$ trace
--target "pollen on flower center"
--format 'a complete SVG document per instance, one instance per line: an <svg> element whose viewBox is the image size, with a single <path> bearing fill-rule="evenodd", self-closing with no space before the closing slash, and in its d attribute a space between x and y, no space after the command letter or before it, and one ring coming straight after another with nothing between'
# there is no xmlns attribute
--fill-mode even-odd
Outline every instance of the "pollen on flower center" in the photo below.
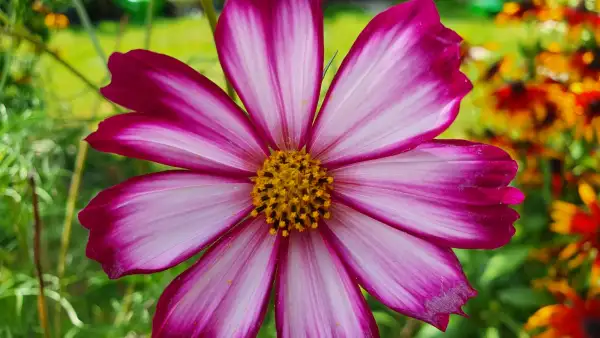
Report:
<svg viewBox="0 0 600 338"><path fill-rule="evenodd" d="M333 177L327 175L327 170L320 165L320 161L313 158L302 149L301 151L275 151L266 159L261 169L257 171L257 176L250 178L255 183L251 195L255 208L250 214L255 217L263 212L267 223L271 225L270 233L274 235L281 231L283 236L288 236L292 230L302 231L317 228L320 218L328 219L330 215L329 208L331 204L331 197L330 193L332 189Z"/></svg>

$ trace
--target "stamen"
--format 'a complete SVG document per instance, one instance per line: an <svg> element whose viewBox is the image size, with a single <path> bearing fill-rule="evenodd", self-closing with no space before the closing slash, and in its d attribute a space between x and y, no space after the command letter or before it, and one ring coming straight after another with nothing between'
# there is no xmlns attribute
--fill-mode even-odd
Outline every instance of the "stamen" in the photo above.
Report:
<svg viewBox="0 0 600 338"><path fill-rule="evenodd" d="M331 197L330 193L332 189L333 177L327 175L327 170L320 166L320 161L313 158L302 149L301 151L275 151L264 163L262 168L257 171L257 176L250 178L254 185L251 195L255 208L251 213L251 217L257 217L260 213L264 213L266 221L271 227L270 232L273 236L280 232L282 236L287 237L294 230L302 232L308 229L316 229L321 218L327 219L332 216L328 210L331 204Z"/></svg>

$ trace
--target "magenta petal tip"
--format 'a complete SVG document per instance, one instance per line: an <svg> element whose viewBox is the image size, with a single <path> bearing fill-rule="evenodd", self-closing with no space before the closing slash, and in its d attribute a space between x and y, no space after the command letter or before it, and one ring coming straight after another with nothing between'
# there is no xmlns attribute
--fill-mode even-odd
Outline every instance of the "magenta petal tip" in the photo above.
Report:
<svg viewBox="0 0 600 338"><path fill-rule="evenodd" d="M518 189L513 187L508 187L503 197L502 198L501 202L505 204L513 205L522 203L524 201L525 197L524 193Z"/></svg>

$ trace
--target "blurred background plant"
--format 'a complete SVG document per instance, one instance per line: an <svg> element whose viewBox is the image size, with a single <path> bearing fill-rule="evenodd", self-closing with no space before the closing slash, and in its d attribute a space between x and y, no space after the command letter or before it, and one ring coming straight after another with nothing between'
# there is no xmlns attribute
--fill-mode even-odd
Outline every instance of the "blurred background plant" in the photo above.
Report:
<svg viewBox="0 0 600 338"><path fill-rule="evenodd" d="M85 258L86 233L74 216L97 192L132 176L159 170L149 163L89 151L82 139L102 118L122 111L98 95L98 88L109 82L105 61L111 52L144 47L179 58L225 88L208 22L197 0L8 0L0 1L0 222L0 337L148 337L156 300L166 285L190 263L157 274L109 280L96 263ZM476 86L464 102L458 120L443 137L460 137L495 144L507 150L522 164L516 185L527 193L513 242L504 248L492 251L457 251L466 272L479 294L464 308L471 318L453 317L445 337L534 337L548 328L547 337L599 337L600 309L597 293L600 273L600 208L595 191L600 188L598 141L600 134L600 20L596 1L566 1L438 0L443 22L463 36L463 67ZM325 91L337 68L358 34L374 14L394 3L389 1L340 1L326 1L326 60L332 60L323 85ZM437 329L389 311L373 299L368 298L383 337L443 337ZM274 318L269 314L259 336L274 337ZM40 294L37 266L42 269L43 298ZM36 234L34 209L41 215ZM33 203L33 187L38 203Z"/></svg>
<svg viewBox="0 0 600 338"><path fill-rule="evenodd" d="M518 42L518 53L490 52L488 62L466 62L464 66L476 84L476 89L471 96L479 113L478 122L466 129L471 138L503 147L521 163L517 184L525 191L527 198L521 210L522 217L514 241L487 261L487 271L498 268L491 265L499 257L504 257L515 248L524 248L521 256L509 258L512 274L498 278L493 287L498 292L489 305L490 309L497 301L503 303L500 318L511 312L504 305L518 309L520 316L511 316L520 327L525 315L531 315L520 334L538 337L600 337L600 301L597 297L600 284L600 207L595 189L600 185L598 143L600 136L600 28L599 3L595 1L573 1L528 0L519 2L506 2L494 20L500 27L521 26L527 31L527 38ZM478 47L465 46L466 54ZM488 292L490 287L481 287L483 291Z"/></svg>

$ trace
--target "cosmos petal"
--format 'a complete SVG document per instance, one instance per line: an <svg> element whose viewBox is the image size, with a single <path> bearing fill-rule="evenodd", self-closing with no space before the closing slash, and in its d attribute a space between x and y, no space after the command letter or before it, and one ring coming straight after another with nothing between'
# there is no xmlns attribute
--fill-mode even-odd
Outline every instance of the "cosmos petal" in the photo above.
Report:
<svg viewBox="0 0 600 338"><path fill-rule="evenodd" d="M344 203L378 220L410 233L429 238L443 246L457 248L495 248L506 244L515 232L513 225L520 215L506 204L521 202L524 195L514 188L505 186L515 177L517 165L504 150L491 146L465 141L442 140L424 143L412 150L394 156L353 164L332 171L335 181L335 197Z"/></svg>
<svg viewBox="0 0 600 338"><path fill-rule="evenodd" d="M128 113L111 117L101 122L97 130L87 137L86 141L96 150L155 162L176 167L222 175L239 176L252 176L260 166L261 157L257 157L228 150L231 145L228 140L215 137L211 134L201 134L191 131L178 123L162 117L156 117L143 113ZM262 159L267 157L263 154Z"/></svg>
<svg viewBox="0 0 600 338"><path fill-rule="evenodd" d="M249 196L253 185L241 179L218 177L185 171L168 171L133 178L98 194L79 214L79 220L90 232L86 253L88 257L101 263L103 268L110 278L117 278L128 274L156 272L175 266L198 252L217 238L247 215L253 207Z"/></svg>
<svg viewBox="0 0 600 338"><path fill-rule="evenodd" d="M332 219L326 221L326 226L323 230L326 237L363 287L388 307L403 314L425 321L442 330L446 329L450 313L462 314L461 308L467 300L476 294L467 281L459 262L451 249L438 246L377 221L348 207L336 204L332 209Z"/></svg>
<svg viewBox="0 0 600 338"><path fill-rule="evenodd" d="M358 287L348 274L344 266L331 247L324 240L318 231L307 231L305 232L295 232L290 236L287 245L282 245L282 249L276 287L276 301L275 306L278 337L286 338L293 337L378 337L378 331L371 313Z"/></svg>
<svg viewBox="0 0 600 338"><path fill-rule="evenodd" d="M432 139L444 131L456 119L461 99L473 88L466 76L459 71L461 38L454 32L442 25L433 0L411 0L395 6L376 16L361 33L342 64L331 85L316 121L308 143L308 148L314 156L320 159L329 167L335 167L350 163L396 154Z"/></svg>
<svg viewBox="0 0 600 338"><path fill-rule="evenodd" d="M320 0L228 0L220 18L215 35L218 54L224 69L258 128L277 149L298 149L305 144L309 127L312 123L319 96L323 66L323 16Z"/></svg>
<svg viewBox="0 0 600 338"><path fill-rule="evenodd" d="M110 84L101 89L102 94L110 100L134 111L161 118L190 131L212 140L224 151L251 162L260 163L268 152L268 148L243 112L218 86L190 67L176 59L162 54L144 50L133 50L126 53L112 53L108 65L112 78Z"/></svg>
<svg viewBox="0 0 600 338"><path fill-rule="evenodd" d="M174 280L167 288L159 299L153 325L153 337L192 337L239 338L256 336L264 317L273 280L280 237L269 235L269 226L260 217L245 222L230 232L203 255L198 262Z"/></svg>

